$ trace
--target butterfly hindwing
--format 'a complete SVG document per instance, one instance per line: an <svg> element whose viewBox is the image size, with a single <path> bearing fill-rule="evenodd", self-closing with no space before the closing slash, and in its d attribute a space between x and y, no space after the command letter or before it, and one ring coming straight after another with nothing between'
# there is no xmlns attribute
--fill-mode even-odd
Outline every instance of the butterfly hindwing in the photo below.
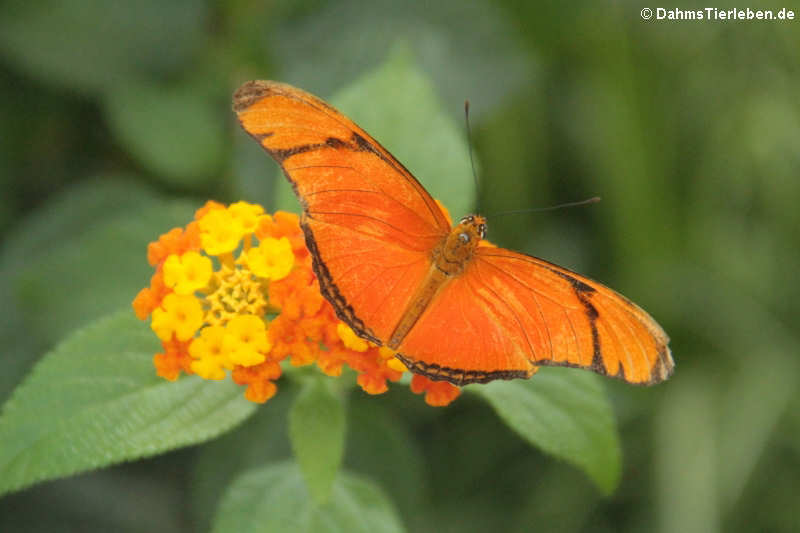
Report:
<svg viewBox="0 0 800 533"><path fill-rule="evenodd" d="M512 315L520 333L529 343L532 363L543 365L570 366L585 368L635 384L652 384L665 380L671 373L674 366L668 346L669 339L659 325L644 311L627 299L602 284L553 264L534 257L500 248L480 247L476 255L476 275L497 294L502 294L507 312Z"/></svg>
<svg viewBox="0 0 800 533"><path fill-rule="evenodd" d="M671 374L673 366L666 334L645 312L607 287L570 271L533 257L496 247L479 247L473 260L462 275L448 283L431 302L399 349L407 365L431 377L460 384L490 379L522 377L536 365L581 367L635 384L653 384L664 380Z"/></svg>

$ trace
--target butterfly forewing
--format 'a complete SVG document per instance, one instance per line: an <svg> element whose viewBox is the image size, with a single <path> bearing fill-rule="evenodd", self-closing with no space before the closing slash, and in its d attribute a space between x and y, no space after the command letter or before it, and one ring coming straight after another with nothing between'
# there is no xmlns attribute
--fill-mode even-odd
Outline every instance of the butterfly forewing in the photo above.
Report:
<svg viewBox="0 0 800 533"><path fill-rule="evenodd" d="M259 142L281 166L304 206L305 214L310 218L339 225L351 231L363 233L414 250L428 250L450 230L450 224L435 202L413 176L369 135L326 103L305 92L287 85L268 81L254 81L243 85L234 96L234 108L244 129Z"/></svg>
<svg viewBox="0 0 800 533"><path fill-rule="evenodd" d="M305 92L287 85L268 81L247 82L234 94L234 108L243 127L281 166L304 207L303 227L322 290L341 318L363 336L378 343L387 337L400 317L407 301L430 267L430 252L450 230L449 221L433 199L409 172L364 131L324 102Z"/></svg>

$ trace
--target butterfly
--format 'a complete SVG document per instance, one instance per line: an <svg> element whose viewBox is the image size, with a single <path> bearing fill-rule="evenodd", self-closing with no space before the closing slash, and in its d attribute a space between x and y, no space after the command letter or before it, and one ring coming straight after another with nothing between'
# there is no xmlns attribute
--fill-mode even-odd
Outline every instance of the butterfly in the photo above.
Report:
<svg viewBox="0 0 800 533"><path fill-rule="evenodd" d="M651 385L667 379L675 368L665 332L645 311L621 295L599 283L545 260L492 245L485 240L486 218L469 214L453 227L447 215L413 175L365 131L324 101L298 88L272 81L248 81L235 92L232 105L242 126L281 167L304 208L301 224L322 294L331 303L338 317L364 339L396 351L396 356L413 372L458 385L532 376L541 365L584 368L634 384Z"/></svg>

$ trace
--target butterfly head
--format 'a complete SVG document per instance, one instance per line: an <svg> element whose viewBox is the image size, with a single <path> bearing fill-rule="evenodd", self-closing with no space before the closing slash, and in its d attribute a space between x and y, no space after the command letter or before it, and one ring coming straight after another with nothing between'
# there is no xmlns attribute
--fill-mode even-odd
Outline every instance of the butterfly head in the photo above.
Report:
<svg viewBox="0 0 800 533"><path fill-rule="evenodd" d="M471 214L462 218L457 228L461 230L462 240L471 241L477 236L477 241L481 240L485 238L487 226L485 216Z"/></svg>

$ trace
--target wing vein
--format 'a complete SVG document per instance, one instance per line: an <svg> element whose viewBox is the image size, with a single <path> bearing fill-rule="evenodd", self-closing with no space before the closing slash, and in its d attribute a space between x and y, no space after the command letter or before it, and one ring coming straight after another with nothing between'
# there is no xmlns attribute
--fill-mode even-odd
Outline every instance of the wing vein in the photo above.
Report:
<svg viewBox="0 0 800 533"><path fill-rule="evenodd" d="M626 316L621 317L614 307L607 307L601 304L600 306L605 314L609 316L615 316L616 320L608 321L608 324L605 324L610 333L614 335L617 345L622 347L628 367L633 371L634 367L633 358L628 348L628 343L620 340L621 336L625 336L623 331L621 333L620 326L628 330L628 334L635 340L637 347L640 351L643 359L649 364L646 347L641 344L641 340L628 320L630 318Z"/></svg>
<svg viewBox="0 0 800 533"><path fill-rule="evenodd" d="M519 329L522 333L528 346L529 352L532 356L532 360L536 360L536 352L534 349L527 332L523 325L521 320L515 310L502 298L499 295L494 289L487 284L483 278L483 276L478 270L478 276L481 280L482 285L494 295L498 301L502 303L506 307L513 317ZM483 297L471 286L469 287L477 297L483 300L489 305L491 303Z"/></svg>
<svg viewBox="0 0 800 533"><path fill-rule="evenodd" d="M401 244L397 241L390 240L380 241L380 247L384 250L398 250L407 253L411 252L416 253L421 253L424 249L422 247L418 248L410 248ZM345 225L329 221L317 221L317 223L321 224L323 223L337 228L341 228L340 233L346 231L368 238L373 241L377 240L376 235ZM416 238L418 242L429 240L432 236L423 236L411 234L406 234ZM425 252L428 248L424 248ZM333 256L337 258L341 256Z"/></svg>
<svg viewBox="0 0 800 533"><path fill-rule="evenodd" d="M376 183L363 173L357 169L351 166L337 165L308 165L306 166L294 167L290 169L283 167L285 172L289 173L295 170L299 170L319 168L330 168L349 169L359 176L364 181L371 184L379 190L359 189L330 189L330 191L353 192L372 193L386 198L393 202L428 226L435 232L439 234L443 233L440 228L421 217L419 213L407 205L396 198L395 195L389 194L384 190L380 184ZM315 191L304 194L304 197L311 197L323 192L328 192L327 189L322 191Z"/></svg>
<svg viewBox="0 0 800 533"><path fill-rule="evenodd" d="M542 320L542 321L547 339L550 346L550 357L553 358L555 354L552 342L552 337L548 323L544 316L544 314L540 303L537 297L541 295L541 293L515 276L493 264L489 261L484 260L483 263L490 266L531 292ZM544 295L544 297L557 305L566 313L566 308L562 305L554 300ZM535 355L535 351L531 350L531 354ZM574 335L575 333L574 328L572 328Z"/></svg>
<svg viewBox="0 0 800 533"><path fill-rule="evenodd" d="M367 214L357 213L352 213L332 211L307 211L307 214L312 218L316 215L327 215L342 216L368 219L384 225L396 231L407 235L411 235L402 228L392 225L387 221ZM375 237L366 232L362 232L349 226L327 221L323 221L326 223L350 229L355 232L368 236ZM420 235L413 235L416 237L424 237Z"/></svg>
<svg viewBox="0 0 800 533"><path fill-rule="evenodd" d="M352 133L356 133L366 141L378 157L400 174L422 200L433 219L442 229L443 216L433 200L416 178L379 143L353 122L327 104L315 97L308 95L311 99L287 92L278 92L283 96L300 102L316 110ZM298 90L301 95L308 94Z"/></svg>

